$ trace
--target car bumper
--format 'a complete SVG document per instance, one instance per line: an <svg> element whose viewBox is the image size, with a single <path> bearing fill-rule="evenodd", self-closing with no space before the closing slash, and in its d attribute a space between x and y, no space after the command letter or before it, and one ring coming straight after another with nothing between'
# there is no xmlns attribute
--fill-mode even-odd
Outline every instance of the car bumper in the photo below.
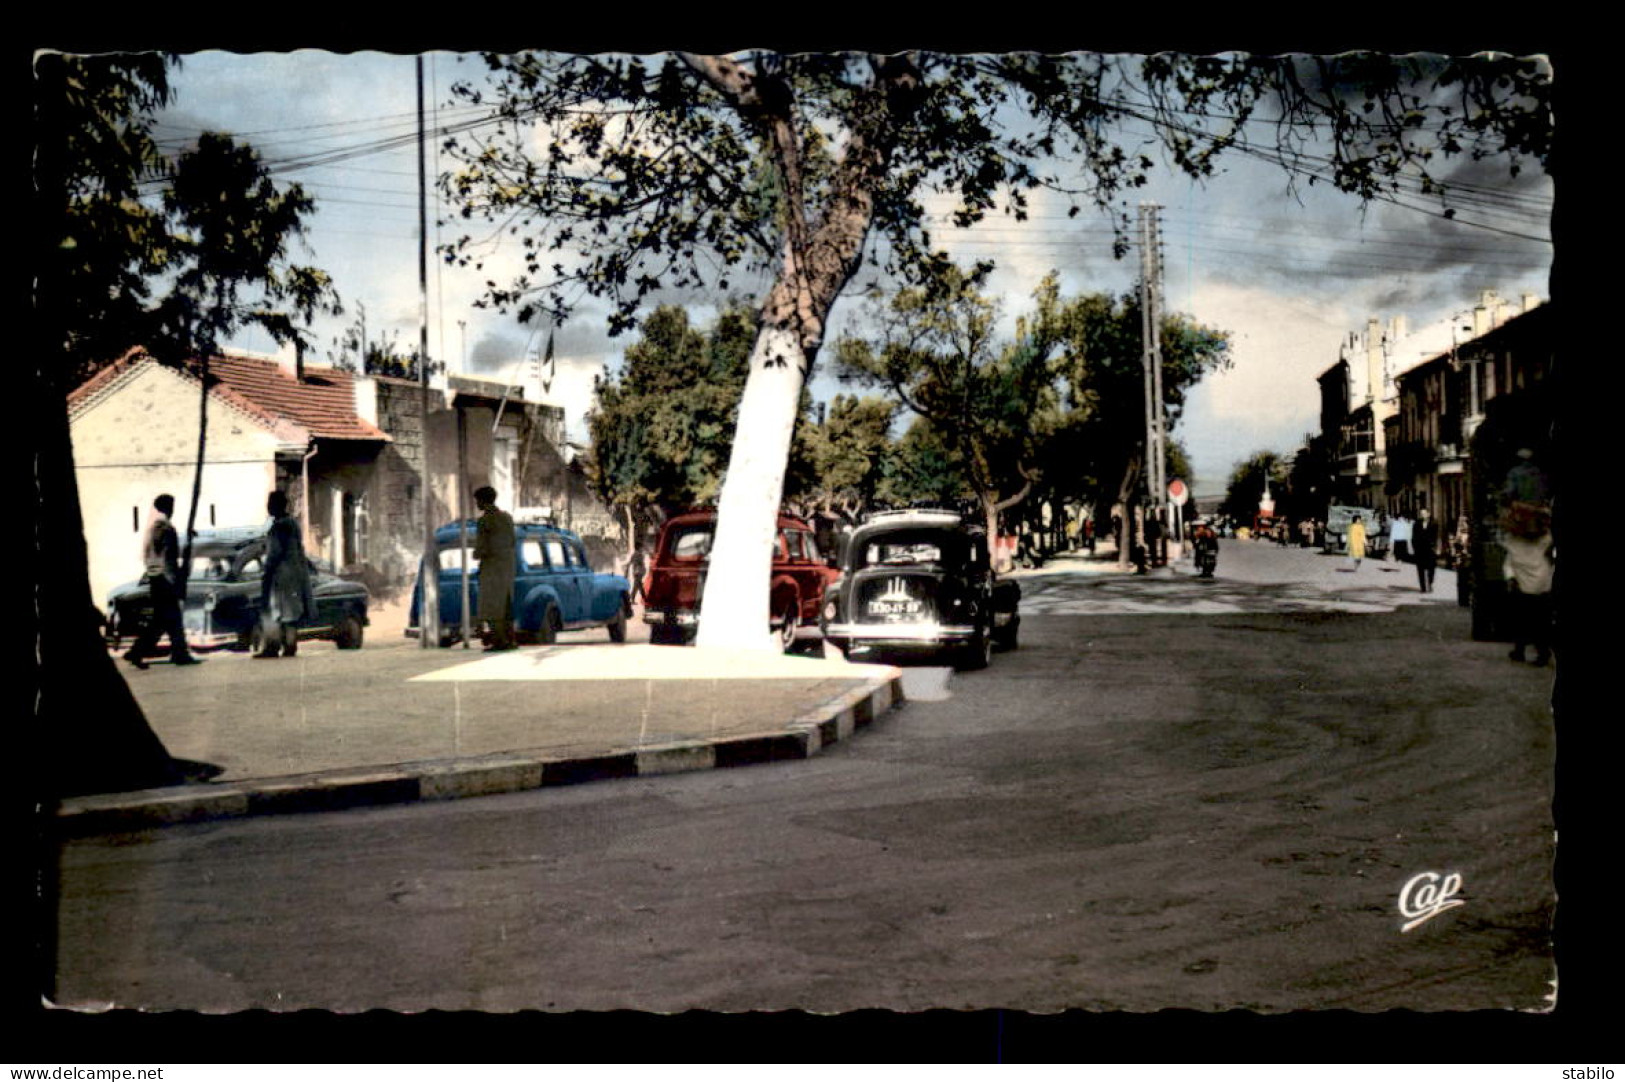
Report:
<svg viewBox="0 0 1625 1082"><path fill-rule="evenodd" d="M697 627L699 616L697 612L689 611L649 610L644 612L643 620L646 624L653 625L680 627L686 629L691 629Z"/></svg>
<svg viewBox="0 0 1625 1082"><path fill-rule="evenodd" d="M827 625L822 633L826 639L850 651L877 649L907 651L928 651L968 644L976 637L977 629L970 625L917 624L913 625L886 625L841 623Z"/></svg>

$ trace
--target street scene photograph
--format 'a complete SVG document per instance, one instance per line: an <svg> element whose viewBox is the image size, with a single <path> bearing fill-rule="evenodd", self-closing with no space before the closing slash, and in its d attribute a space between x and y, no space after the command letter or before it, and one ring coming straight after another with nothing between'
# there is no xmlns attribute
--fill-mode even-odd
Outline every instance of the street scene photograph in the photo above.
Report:
<svg viewBox="0 0 1625 1082"><path fill-rule="evenodd" d="M1561 571L1564 513L1604 495L1574 482L1559 406L1553 228L1554 63L1541 53L817 52L75 52L34 54L35 562L33 995L49 1014L365 1012L1078 1013L1553 1012L1561 1006L1555 694L1585 584Z"/></svg>

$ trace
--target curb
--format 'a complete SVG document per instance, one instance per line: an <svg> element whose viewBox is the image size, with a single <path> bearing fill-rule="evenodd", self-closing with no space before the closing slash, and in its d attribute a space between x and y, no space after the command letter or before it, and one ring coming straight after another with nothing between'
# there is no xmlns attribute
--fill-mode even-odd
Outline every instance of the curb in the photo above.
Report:
<svg viewBox="0 0 1625 1082"><path fill-rule="evenodd" d="M477 797L596 781L642 777L810 758L826 746L846 738L906 700L900 676L854 688L797 717L783 730L705 741L683 741L581 758L506 753L469 758L446 758L236 782L208 783L64 799L54 813L58 834L74 837L206 821Z"/></svg>

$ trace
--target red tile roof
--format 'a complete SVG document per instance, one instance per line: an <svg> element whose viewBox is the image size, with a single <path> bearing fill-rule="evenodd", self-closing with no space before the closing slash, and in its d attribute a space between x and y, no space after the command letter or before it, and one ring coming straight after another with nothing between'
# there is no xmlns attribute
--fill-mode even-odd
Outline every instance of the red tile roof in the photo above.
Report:
<svg viewBox="0 0 1625 1082"><path fill-rule="evenodd" d="M386 434L356 414L352 374L333 367L306 365L304 382L297 381L290 372L275 361L235 357L216 357L210 363L210 373L228 388L267 412L295 422L318 438L389 440Z"/></svg>
<svg viewBox="0 0 1625 1082"><path fill-rule="evenodd" d="M281 422L292 423L315 437L333 439L387 440L391 438L355 413L353 381L351 373L323 366L306 366L306 381L300 382L276 361L232 356L214 358L209 362L214 394L272 427ZM106 391L124 375L144 363L158 363L140 350L133 350L74 389L68 396L70 415ZM196 379L197 370L188 368L184 375Z"/></svg>

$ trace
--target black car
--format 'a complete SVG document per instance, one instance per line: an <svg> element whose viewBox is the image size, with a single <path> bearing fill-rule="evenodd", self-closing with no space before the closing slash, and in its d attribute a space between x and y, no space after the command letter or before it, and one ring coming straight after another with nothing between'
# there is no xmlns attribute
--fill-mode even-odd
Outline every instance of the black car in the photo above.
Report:
<svg viewBox="0 0 1625 1082"><path fill-rule="evenodd" d="M266 526L198 531L195 537L183 611L183 620L189 645L194 648L233 647L258 650L260 644L262 572L266 548ZM338 578L319 561L311 561L312 589L318 612L299 624L300 639L328 638L342 649L360 649L368 619L369 594L363 585ZM116 649L124 638L135 639L151 619L150 589L139 580L112 589L105 612L107 638Z"/></svg>
<svg viewBox="0 0 1625 1082"><path fill-rule="evenodd" d="M953 512L914 510L877 514L851 532L843 546L840 576L826 592L820 620L824 636L854 661L883 656L948 656L959 669L987 667L994 648L1013 649L1018 643L1020 584L998 578L992 569L985 531Z"/></svg>

